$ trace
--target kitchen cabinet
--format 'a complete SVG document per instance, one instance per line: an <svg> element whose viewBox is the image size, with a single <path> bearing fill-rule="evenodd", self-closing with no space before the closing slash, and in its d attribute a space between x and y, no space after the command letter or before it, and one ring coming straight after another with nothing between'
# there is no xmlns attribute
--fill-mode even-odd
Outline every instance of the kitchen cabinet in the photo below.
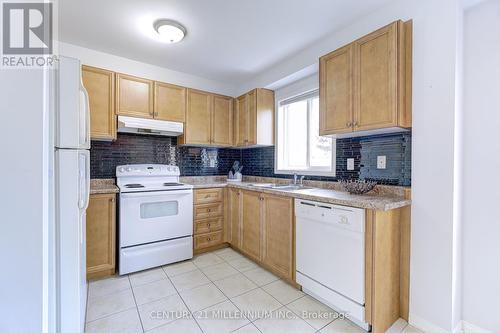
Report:
<svg viewBox="0 0 500 333"><path fill-rule="evenodd" d="M232 247L237 249L244 254L282 278L294 284L295 269L294 252L294 219L293 198L264 194L257 191L242 190L229 188L228 200L231 231L231 236L228 240Z"/></svg>
<svg viewBox="0 0 500 333"><path fill-rule="evenodd" d="M186 119L184 135L179 138L179 144L207 145L228 146L232 145L233 135L232 137L233 115L233 103L231 97L223 96L192 89L188 89L187 94L187 104Z"/></svg>
<svg viewBox="0 0 500 333"><path fill-rule="evenodd" d="M231 235L228 239L230 244L237 249L241 249L241 199L241 190L232 188L228 188L228 199L229 211L228 215L230 220L231 231Z"/></svg>
<svg viewBox="0 0 500 333"><path fill-rule="evenodd" d="M185 122L186 104L186 93L187 89L185 87L159 82L154 82L154 118L160 120L179 122Z"/></svg>
<svg viewBox="0 0 500 333"><path fill-rule="evenodd" d="M116 102L117 103L116 112L119 115L147 118L153 118L154 116L153 100L154 92L154 81L119 73L116 76L117 83L116 84L117 95Z"/></svg>
<svg viewBox="0 0 500 333"><path fill-rule="evenodd" d="M237 98L236 102L235 119L235 130L236 146L267 146L274 145L274 92L270 90L258 88L251 91Z"/></svg>
<svg viewBox="0 0 500 333"><path fill-rule="evenodd" d="M213 95L213 104L211 124L211 143L215 145L222 146L231 146L233 143L233 98L225 96Z"/></svg>
<svg viewBox="0 0 500 333"><path fill-rule="evenodd" d="M116 140L116 124L115 107L114 103L115 99L115 72L83 65L82 68L82 78L83 84L88 93L89 98L90 114L91 121L90 126L92 140Z"/></svg>
<svg viewBox="0 0 500 333"><path fill-rule="evenodd" d="M90 279L101 277L110 276L115 273L115 259L116 237L116 204L115 193L111 194L94 194L90 195L89 205L87 209L86 232L86 249L87 271L87 278Z"/></svg>
<svg viewBox="0 0 500 333"><path fill-rule="evenodd" d="M184 144L198 144L203 145L211 143L211 122L212 96L208 93L192 89L188 89L186 121L184 135Z"/></svg>
<svg viewBox="0 0 500 333"><path fill-rule="evenodd" d="M262 200L262 233L263 247L262 260L264 264L270 267L275 271L280 272L282 277L286 277L290 280L294 280L294 255L293 243L294 235L294 207L292 198L269 195L265 194Z"/></svg>
<svg viewBox="0 0 500 333"><path fill-rule="evenodd" d="M217 248L223 246L224 238L224 217L225 213L224 208L224 199L225 197L223 188L209 188L205 189L195 189L193 195L194 210L193 229L194 233L193 240L194 252L198 253Z"/></svg>
<svg viewBox="0 0 500 333"><path fill-rule="evenodd" d="M411 127L411 22L396 21L320 58L320 135L341 134L346 137L354 132L366 132L376 130L394 131Z"/></svg>
<svg viewBox="0 0 500 333"><path fill-rule="evenodd" d="M241 225L241 250L247 255L257 261L261 261L261 243L262 229L261 206L261 202L263 198L259 192L253 191L242 191Z"/></svg>

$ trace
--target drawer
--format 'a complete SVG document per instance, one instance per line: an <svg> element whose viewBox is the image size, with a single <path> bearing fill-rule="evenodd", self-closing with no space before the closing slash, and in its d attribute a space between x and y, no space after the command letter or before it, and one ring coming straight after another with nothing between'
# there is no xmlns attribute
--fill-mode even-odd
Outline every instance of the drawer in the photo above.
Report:
<svg viewBox="0 0 500 333"><path fill-rule="evenodd" d="M220 203L203 204L194 206L194 218L195 220L215 217L223 216L223 203L219 202Z"/></svg>
<svg viewBox="0 0 500 333"><path fill-rule="evenodd" d="M210 188L208 189L198 189L194 191L194 204L203 204L208 203L219 202L223 200L223 188Z"/></svg>
<svg viewBox="0 0 500 333"><path fill-rule="evenodd" d="M223 218L221 217L217 217L219 218L214 218L202 220L195 220L194 227L194 233L195 235L212 232L219 230L221 230L223 226Z"/></svg>
<svg viewBox="0 0 500 333"><path fill-rule="evenodd" d="M194 249L196 250L205 248L221 244L222 243L223 235L222 231L216 231L218 232L206 233L208 234L198 235L194 236Z"/></svg>

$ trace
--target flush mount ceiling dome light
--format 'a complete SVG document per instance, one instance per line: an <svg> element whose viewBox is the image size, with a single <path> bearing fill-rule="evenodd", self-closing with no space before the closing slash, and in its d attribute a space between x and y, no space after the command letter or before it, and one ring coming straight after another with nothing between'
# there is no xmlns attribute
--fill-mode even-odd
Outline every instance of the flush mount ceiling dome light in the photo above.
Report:
<svg viewBox="0 0 500 333"><path fill-rule="evenodd" d="M186 29L179 23L172 20L165 19L161 19L154 22L154 27L155 31L159 34L162 40L168 43L176 43L181 41L185 37L186 33Z"/></svg>

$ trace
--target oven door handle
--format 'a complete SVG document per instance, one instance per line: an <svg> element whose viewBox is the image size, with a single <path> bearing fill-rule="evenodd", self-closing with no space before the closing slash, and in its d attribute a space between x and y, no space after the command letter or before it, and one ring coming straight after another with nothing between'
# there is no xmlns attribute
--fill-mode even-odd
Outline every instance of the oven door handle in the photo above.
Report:
<svg viewBox="0 0 500 333"><path fill-rule="evenodd" d="M192 194L192 190L191 189L187 189L186 190L182 190L160 191L138 192L134 192L120 193L120 197L125 198L150 197L165 196L172 196L176 195L177 196L181 195L182 196Z"/></svg>

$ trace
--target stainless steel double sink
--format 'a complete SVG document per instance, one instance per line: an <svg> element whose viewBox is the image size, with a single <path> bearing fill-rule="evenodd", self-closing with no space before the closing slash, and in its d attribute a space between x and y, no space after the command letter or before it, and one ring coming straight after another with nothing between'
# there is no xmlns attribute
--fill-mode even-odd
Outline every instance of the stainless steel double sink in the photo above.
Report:
<svg viewBox="0 0 500 333"><path fill-rule="evenodd" d="M259 188L270 189L286 191L294 191L298 190L313 189L310 187L303 186L301 185L287 184L283 184L263 183L252 183L254 184L249 184L249 186Z"/></svg>

